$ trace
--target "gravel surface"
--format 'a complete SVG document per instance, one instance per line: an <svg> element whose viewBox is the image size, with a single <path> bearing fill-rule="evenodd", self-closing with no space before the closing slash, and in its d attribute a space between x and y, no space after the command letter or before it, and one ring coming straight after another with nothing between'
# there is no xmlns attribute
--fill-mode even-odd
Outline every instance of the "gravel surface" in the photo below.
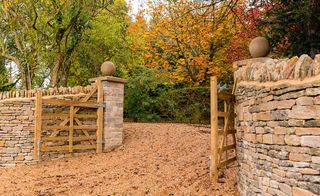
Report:
<svg viewBox="0 0 320 196"><path fill-rule="evenodd" d="M20 166L13 168L0 168L0 195L224 195L239 195L236 188L236 176L235 167L230 168L225 171L225 183L211 184L209 174L209 146L210 130L208 126L199 126L180 124L157 124L125 123L125 136L124 145L111 152L99 154L91 154L83 156L77 156L61 160L40 163L36 165L24 166Z"/></svg>

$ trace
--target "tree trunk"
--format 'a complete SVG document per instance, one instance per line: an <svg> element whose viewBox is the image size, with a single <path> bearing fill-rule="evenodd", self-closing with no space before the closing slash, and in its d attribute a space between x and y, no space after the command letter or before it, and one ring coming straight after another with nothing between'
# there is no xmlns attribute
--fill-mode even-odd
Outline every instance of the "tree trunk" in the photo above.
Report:
<svg viewBox="0 0 320 196"><path fill-rule="evenodd" d="M64 54L60 53L59 53L55 62L53 69L51 71L51 87L56 87L59 79L59 75L58 75L63 63L65 58Z"/></svg>

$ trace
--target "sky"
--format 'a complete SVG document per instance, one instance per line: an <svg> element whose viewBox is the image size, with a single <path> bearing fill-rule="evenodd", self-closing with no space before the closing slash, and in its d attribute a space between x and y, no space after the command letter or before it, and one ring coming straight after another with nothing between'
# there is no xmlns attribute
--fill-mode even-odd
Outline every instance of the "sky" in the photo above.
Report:
<svg viewBox="0 0 320 196"><path fill-rule="evenodd" d="M138 11L140 6L140 9L142 5L142 7L146 6L146 1L148 0L125 0L128 2L126 3L130 3L131 1L132 5L132 12L131 14L135 15Z"/></svg>

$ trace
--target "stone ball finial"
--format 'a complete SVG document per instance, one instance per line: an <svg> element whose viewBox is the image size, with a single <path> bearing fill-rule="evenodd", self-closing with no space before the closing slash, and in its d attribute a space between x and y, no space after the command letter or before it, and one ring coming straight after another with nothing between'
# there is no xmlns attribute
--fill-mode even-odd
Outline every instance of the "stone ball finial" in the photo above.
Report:
<svg viewBox="0 0 320 196"><path fill-rule="evenodd" d="M264 57L265 57L269 54L270 50L270 46L268 40L264 37L256 37L250 42L249 49L250 53L253 58Z"/></svg>
<svg viewBox="0 0 320 196"><path fill-rule="evenodd" d="M116 66L110 61L105 61L101 66L101 71L104 76L112 76L114 75L116 70Z"/></svg>

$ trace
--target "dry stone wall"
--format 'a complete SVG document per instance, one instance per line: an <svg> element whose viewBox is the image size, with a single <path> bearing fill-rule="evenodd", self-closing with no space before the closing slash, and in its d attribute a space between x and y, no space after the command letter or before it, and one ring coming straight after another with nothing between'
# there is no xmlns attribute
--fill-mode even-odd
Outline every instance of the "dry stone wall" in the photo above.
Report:
<svg viewBox="0 0 320 196"><path fill-rule="evenodd" d="M236 93L237 103L237 153L239 166L238 175L238 185L241 195L292 195L297 196L310 195L320 195L320 78L318 70L319 65L317 61L303 55L293 63L292 60L255 59L239 62L235 64L235 76L239 82Z"/></svg>
<svg viewBox="0 0 320 196"><path fill-rule="evenodd" d="M21 163L32 162L33 158L33 145L34 123L34 100L21 100L17 101L12 101L0 102L0 166L9 166Z"/></svg>

